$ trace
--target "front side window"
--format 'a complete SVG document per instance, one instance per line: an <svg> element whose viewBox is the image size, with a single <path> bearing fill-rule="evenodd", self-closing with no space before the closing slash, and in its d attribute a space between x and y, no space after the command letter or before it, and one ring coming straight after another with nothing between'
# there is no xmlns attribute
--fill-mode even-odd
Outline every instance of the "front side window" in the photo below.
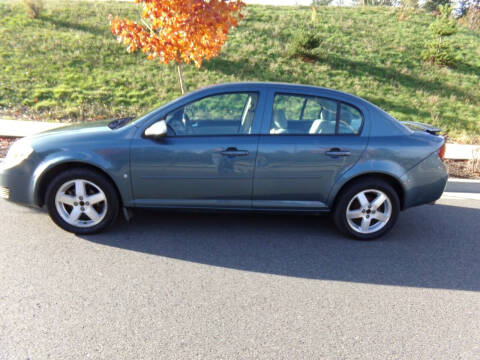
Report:
<svg viewBox="0 0 480 360"><path fill-rule="evenodd" d="M251 134L255 112L258 101L258 93L234 93L215 95L204 98L191 103L173 111L166 116L166 120L169 131L172 135L183 136L206 135L230 135Z"/></svg>
<svg viewBox="0 0 480 360"><path fill-rule="evenodd" d="M336 117L337 109L337 102L329 99L318 97L294 95L277 94L274 99L273 114L270 129L270 134L326 134L330 135L335 134Z"/></svg>
<svg viewBox="0 0 480 360"><path fill-rule="evenodd" d="M276 94L274 99L273 110L269 133L275 135L287 134L314 135L333 135L337 134L348 135L358 135L362 127L363 119L362 114L354 107L337 101L321 97L283 94Z"/></svg>

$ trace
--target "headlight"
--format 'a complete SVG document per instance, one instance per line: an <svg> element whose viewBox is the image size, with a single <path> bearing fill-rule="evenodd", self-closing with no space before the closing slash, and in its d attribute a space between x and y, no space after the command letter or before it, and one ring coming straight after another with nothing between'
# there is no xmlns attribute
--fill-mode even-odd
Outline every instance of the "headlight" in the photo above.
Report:
<svg viewBox="0 0 480 360"><path fill-rule="evenodd" d="M26 159L32 154L34 150L29 144L24 142L20 140L14 143L10 148L5 159L0 165L4 168L10 168L15 166L19 164Z"/></svg>

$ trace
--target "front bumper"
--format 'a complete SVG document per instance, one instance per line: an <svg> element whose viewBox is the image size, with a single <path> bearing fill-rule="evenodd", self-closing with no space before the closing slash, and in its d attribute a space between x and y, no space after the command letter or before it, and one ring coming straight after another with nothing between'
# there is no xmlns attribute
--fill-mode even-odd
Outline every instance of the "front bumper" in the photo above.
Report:
<svg viewBox="0 0 480 360"><path fill-rule="evenodd" d="M8 187L4 187L0 186L0 198L8 200L10 196L10 189Z"/></svg>
<svg viewBox="0 0 480 360"><path fill-rule="evenodd" d="M31 183L33 170L31 162L28 159L17 166L10 168L5 168L0 161L0 198L30 206L35 205Z"/></svg>

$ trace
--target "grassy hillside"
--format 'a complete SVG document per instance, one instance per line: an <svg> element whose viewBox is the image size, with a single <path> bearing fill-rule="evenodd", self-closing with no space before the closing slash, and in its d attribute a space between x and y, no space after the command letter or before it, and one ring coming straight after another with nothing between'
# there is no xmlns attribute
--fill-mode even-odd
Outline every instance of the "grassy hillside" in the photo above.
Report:
<svg viewBox="0 0 480 360"><path fill-rule="evenodd" d="M433 67L422 63L420 55L428 25L432 20L432 16L424 13L413 14L407 21L397 21L397 9L376 7L354 8L324 7L317 13L322 43L315 51L316 61L308 62L288 57L288 44L296 28L310 20L310 10L306 8L256 6L250 5L245 10L245 18L232 33L220 56L205 63L200 70L189 66L185 68L186 83L190 90L214 83L255 80L278 81L319 85L347 91L370 100L401 120L417 120L441 126L456 138L480 135L480 35L463 28L454 37L463 55L463 62L454 69ZM105 2L70 2L50 3L40 19L31 20L25 16L23 8L18 4L0 3L0 104L5 112L21 111L47 119L89 119L141 113L180 95L175 69L145 59L143 54L128 54L109 31L107 15L111 14L138 18L139 8L131 3Z"/></svg>

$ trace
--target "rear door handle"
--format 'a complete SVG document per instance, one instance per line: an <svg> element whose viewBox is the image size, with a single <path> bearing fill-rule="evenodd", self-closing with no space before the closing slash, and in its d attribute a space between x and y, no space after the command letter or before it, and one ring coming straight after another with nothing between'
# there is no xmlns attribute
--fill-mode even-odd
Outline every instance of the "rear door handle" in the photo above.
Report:
<svg viewBox="0 0 480 360"><path fill-rule="evenodd" d="M225 150L221 151L221 154L225 156L246 156L250 153L246 150L238 150L238 149L234 147L230 147Z"/></svg>
<svg viewBox="0 0 480 360"><path fill-rule="evenodd" d="M329 150L325 153L328 156L348 156L352 153L349 151L343 151L339 148L333 148Z"/></svg>

